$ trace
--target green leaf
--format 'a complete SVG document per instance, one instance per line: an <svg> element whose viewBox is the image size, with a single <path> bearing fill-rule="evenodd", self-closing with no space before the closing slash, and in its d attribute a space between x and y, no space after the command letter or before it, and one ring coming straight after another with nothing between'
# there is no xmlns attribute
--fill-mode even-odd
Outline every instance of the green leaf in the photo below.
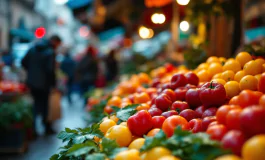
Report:
<svg viewBox="0 0 265 160"><path fill-rule="evenodd" d="M138 104L132 104L134 105L129 105L119 110L116 115L117 117L118 118L123 121L127 121L129 117L136 113L137 111L136 112L136 107L140 105Z"/></svg>
<svg viewBox="0 0 265 160"><path fill-rule="evenodd" d="M91 154L87 156L86 156L85 160L105 160L106 157L105 154L101 153L93 153L95 154Z"/></svg>
<svg viewBox="0 0 265 160"><path fill-rule="evenodd" d="M115 140L110 140L112 139L106 138L104 137L102 140L102 144L101 142L102 148L102 152L108 155L112 150L119 147L119 146L116 142Z"/></svg>
<svg viewBox="0 0 265 160"><path fill-rule="evenodd" d="M57 138L61 139L62 141L63 139L63 143L64 142L73 138L77 135L76 134L74 131L70 130L67 128L66 127L65 131L61 131L57 136Z"/></svg>
<svg viewBox="0 0 265 160"><path fill-rule="evenodd" d="M164 132L162 131L164 130L160 130L154 137L145 137L145 142L144 144L140 150L141 152L146 151L158 146L163 146L163 142L167 140L167 138Z"/></svg>
<svg viewBox="0 0 265 160"><path fill-rule="evenodd" d="M81 144L75 144L70 148L69 149L66 154L66 156L70 157L71 156L78 157L82 155L86 154L93 150L97 150L97 148L94 142L92 141L88 141L88 142Z"/></svg>
<svg viewBox="0 0 265 160"><path fill-rule="evenodd" d="M111 106L111 107L114 111L115 113L119 111L121 109L119 107L115 106Z"/></svg>
<svg viewBox="0 0 265 160"><path fill-rule="evenodd" d="M123 147L121 148L116 148L111 151L108 155L108 156L110 159L114 159L118 153L122 152L123 151L128 150L128 148Z"/></svg>
<svg viewBox="0 0 265 160"><path fill-rule="evenodd" d="M49 160L58 160L59 156L58 154L55 154L51 156Z"/></svg>

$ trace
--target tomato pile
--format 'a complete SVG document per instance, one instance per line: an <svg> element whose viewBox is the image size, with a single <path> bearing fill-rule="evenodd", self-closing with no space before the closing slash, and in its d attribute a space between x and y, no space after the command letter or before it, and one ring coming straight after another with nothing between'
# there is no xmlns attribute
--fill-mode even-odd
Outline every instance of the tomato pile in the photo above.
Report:
<svg viewBox="0 0 265 160"><path fill-rule="evenodd" d="M208 134L211 140L220 142L222 148L231 151L230 153L216 157L216 160L265 160L265 154L265 60L260 58L256 59L252 59L251 55L246 52L241 52L234 58L229 59L214 57L209 57L206 62L199 65L195 70L191 71L183 66L175 67L171 64L167 64L151 71L150 75L143 73L137 75L133 75L129 80L121 82L112 93L112 97L108 100L103 112L111 115L101 120L99 128L106 138L112 139L121 147L129 147L118 153L111 159L120 160L170 160L189 159L187 158L174 156L180 154L166 147L179 144L176 139L184 134L177 135L177 128L199 136L201 132ZM153 147L148 138L151 137L161 138L161 132L165 133L166 139L158 141L153 139L152 143L157 143ZM148 150L143 150L144 145L149 146ZM103 139L98 139L99 144Z"/></svg>
<svg viewBox="0 0 265 160"><path fill-rule="evenodd" d="M0 92L5 93L12 93L16 92L21 93L25 92L27 89L25 85L20 83L18 83L7 81L0 81Z"/></svg>

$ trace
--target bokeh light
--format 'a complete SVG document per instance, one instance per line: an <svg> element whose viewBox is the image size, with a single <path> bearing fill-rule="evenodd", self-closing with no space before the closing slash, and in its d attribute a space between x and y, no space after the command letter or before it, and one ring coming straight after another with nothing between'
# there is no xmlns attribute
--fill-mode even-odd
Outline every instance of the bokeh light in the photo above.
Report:
<svg viewBox="0 0 265 160"><path fill-rule="evenodd" d="M59 5L63 5L69 1L70 0L54 0L55 3Z"/></svg>
<svg viewBox="0 0 265 160"><path fill-rule="evenodd" d="M186 5L191 1L189 0L177 0L177 3L181 5Z"/></svg>
<svg viewBox="0 0 265 160"><path fill-rule="evenodd" d="M139 29L139 36L144 39L152 38L154 35L154 31L152 29L144 27L145 26L141 26Z"/></svg>
<svg viewBox="0 0 265 160"><path fill-rule="evenodd" d="M35 37L39 39L44 37L46 33L46 29L44 27L40 27L36 29L35 32Z"/></svg>
<svg viewBox="0 0 265 160"><path fill-rule="evenodd" d="M87 26L83 26L79 28L79 33L80 37L88 37L90 33L90 32Z"/></svg>
<svg viewBox="0 0 265 160"><path fill-rule="evenodd" d="M163 24L164 23L166 19L165 15L161 13L162 14L158 13L154 13L151 17L152 22L155 24Z"/></svg>
<svg viewBox="0 0 265 160"><path fill-rule="evenodd" d="M189 30L189 23L187 21L183 21L180 23L180 27L181 31L185 32Z"/></svg>

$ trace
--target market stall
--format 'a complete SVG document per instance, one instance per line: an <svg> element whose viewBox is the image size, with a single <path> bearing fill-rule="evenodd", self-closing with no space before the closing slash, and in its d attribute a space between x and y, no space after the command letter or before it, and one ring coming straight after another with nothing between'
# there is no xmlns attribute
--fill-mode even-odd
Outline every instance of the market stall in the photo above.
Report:
<svg viewBox="0 0 265 160"><path fill-rule="evenodd" d="M51 157L51 160L64 159L82 159L91 160L97 159L134 160L138 159L149 160L213 160L211 159L222 160L233 159L238 160L242 159L247 160L264 160L265 130L264 129L265 114L265 110L264 106L265 102L265 73L265 59L252 57L248 52L240 52L236 57L227 59L223 57L210 57L193 70L188 69L183 66L176 67L170 64L163 65L151 71L150 74L142 73L136 75L132 75L129 80L121 81L114 90L110 93L89 101L91 106L89 112L94 123L85 128L71 129L67 128L59 133L57 137L67 143L61 148L59 152Z"/></svg>

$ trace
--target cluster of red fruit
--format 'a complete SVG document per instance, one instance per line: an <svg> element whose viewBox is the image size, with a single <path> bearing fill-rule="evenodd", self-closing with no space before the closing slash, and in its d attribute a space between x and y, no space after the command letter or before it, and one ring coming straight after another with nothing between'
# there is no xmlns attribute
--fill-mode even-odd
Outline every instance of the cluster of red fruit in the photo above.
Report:
<svg viewBox="0 0 265 160"><path fill-rule="evenodd" d="M0 81L0 92L5 93L17 92L20 93L26 92L27 89L25 85L20 83L18 83L7 81Z"/></svg>
<svg viewBox="0 0 265 160"><path fill-rule="evenodd" d="M175 129L178 126L185 130L190 130L194 133L201 132L206 132L210 135L212 139L222 141L224 147L227 148L232 149L234 153L240 155L241 153L241 149L246 139L257 134L265 134L265 129L264 125L265 119L265 107L256 106L250 107L249 106L260 104L261 97L265 98L261 92L245 90L238 95L236 100L232 98L229 102L226 96L226 91L223 85L215 82L208 82L199 85L199 80L196 74L189 72L185 74L180 74L180 73L173 75L170 82L163 85L161 85L157 79L153 80L152 87L158 87L158 93L153 93L151 103L151 108L147 110L141 110L127 120L127 124L132 134L141 137L154 128L162 128L168 137L172 136Z"/></svg>

